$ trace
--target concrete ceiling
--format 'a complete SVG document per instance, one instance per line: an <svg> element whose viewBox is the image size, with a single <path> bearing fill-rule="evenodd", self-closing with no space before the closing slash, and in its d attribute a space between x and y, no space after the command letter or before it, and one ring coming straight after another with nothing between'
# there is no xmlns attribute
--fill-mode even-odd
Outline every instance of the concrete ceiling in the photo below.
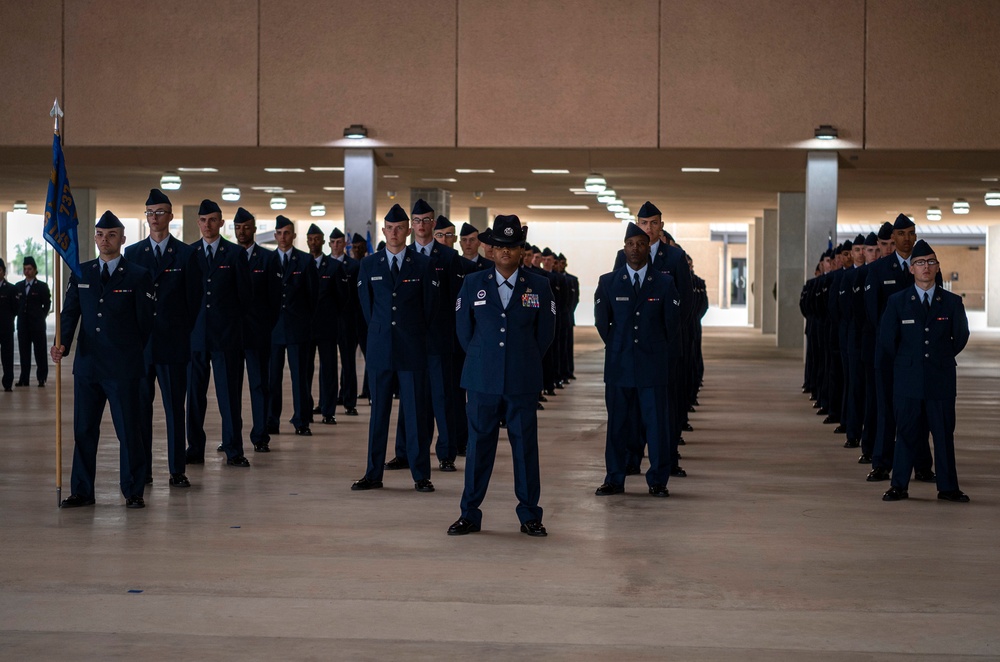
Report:
<svg viewBox="0 0 1000 662"><path fill-rule="evenodd" d="M592 196L575 195L570 188L582 188L584 179L591 170L601 173L634 213L647 198L656 202L670 222L750 223L765 208L774 207L778 191L800 191L804 189L806 150L626 150L432 149L377 147L379 218L392 203L386 192L396 191L396 201L409 208L409 188L444 188L452 191L452 220L466 221L469 207L488 207L492 213L516 213L529 222L570 221L609 221L615 218ZM217 167L216 173L182 173L183 187L170 195L176 206L198 204L203 197L221 201L221 187L232 184L242 189L239 203L222 203L228 218L240 204L262 218L273 218L268 202L271 194L251 188L269 186L290 189L285 215L299 220L309 219L309 207L317 201L326 204L328 221L343 219L343 192L324 191L323 186L343 186L343 173L308 169L343 165L342 148L201 148L197 149L117 148L69 148L65 151L72 187L97 189L98 213L108 207L121 217L139 217L149 188L157 186L162 173L182 167ZM924 223L927 206L936 205L944 211L943 223L986 225L1000 222L1000 207L986 207L982 197L988 189L1000 189L1000 183L983 180L1000 178L1000 152L879 152L845 148L840 153L839 223L880 223L904 211ZM48 148L0 148L0 209L10 210L15 200L25 200L34 214L42 211L50 166ZM587 205L590 209L574 211L528 210L527 205ZM959 197L972 203L971 215L954 216L950 204ZM532 175L531 168L569 169L565 175ZM267 173L265 167L303 167L304 173ZM681 173L681 167L717 167L718 173ZM458 174L455 169L493 169L493 174ZM526 187L527 192L496 192L496 188ZM439 183L424 179L455 178L457 182Z"/></svg>

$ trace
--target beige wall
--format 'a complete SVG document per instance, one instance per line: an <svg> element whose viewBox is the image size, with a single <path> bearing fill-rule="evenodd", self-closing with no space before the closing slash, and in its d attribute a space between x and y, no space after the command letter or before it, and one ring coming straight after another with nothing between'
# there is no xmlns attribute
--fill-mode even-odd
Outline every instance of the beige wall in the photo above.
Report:
<svg viewBox="0 0 1000 662"><path fill-rule="evenodd" d="M965 307L969 310L985 310L986 254L985 246L971 248L964 246L935 246L935 252L941 263L941 275L947 285L953 272L957 272L960 278L956 281L950 282L950 288L953 293L963 296Z"/></svg>
<svg viewBox="0 0 1000 662"><path fill-rule="evenodd" d="M646 0L503 0L374 0L365 3L318 0L176 0L167 4L118 0L37 0L0 3L0 91L0 145L43 145L49 141L47 111L58 94L67 110L66 143L93 146L328 146L342 140L343 127L359 121L370 127L376 145L466 147L786 148L801 144L819 123L833 123L847 142L888 149L1000 149L998 46L998 0Z"/></svg>

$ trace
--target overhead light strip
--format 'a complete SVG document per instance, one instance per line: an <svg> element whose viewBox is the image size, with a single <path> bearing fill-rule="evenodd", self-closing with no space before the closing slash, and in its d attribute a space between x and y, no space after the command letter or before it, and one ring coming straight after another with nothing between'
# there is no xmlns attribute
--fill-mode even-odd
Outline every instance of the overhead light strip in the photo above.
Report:
<svg viewBox="0 0 1000 662"><path fill-rule="evenodd" d="M680 172L689 173L719 173L721 168L702 167L682 167Z"/></svg>
<svg viewBox="0 0 1000 662"><path fill-rule="evenodd" d="M568 174L571 172L567 169L533 169L530 171L534 174Z"/></svg>
<svg viewBox="0 0 1000 662"><path fill-rule="evenodd" d="M539 205L527 205L527 209L538 210L588 210L591 208L586 205Z"/></svg>

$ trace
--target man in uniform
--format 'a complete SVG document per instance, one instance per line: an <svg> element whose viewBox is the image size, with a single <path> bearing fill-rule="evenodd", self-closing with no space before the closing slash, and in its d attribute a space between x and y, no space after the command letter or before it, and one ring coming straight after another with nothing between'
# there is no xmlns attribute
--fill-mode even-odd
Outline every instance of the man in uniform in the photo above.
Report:
<svg viewBox="0 0 1000 662"><path fill-rule="evenodd" d="M635 422L630 422L630 417L638 417L648 447L649 467L646 473L649 494L658 497L669 497L667 486L673 457L670 445L668 383L670 370L668 352L673 338L679 333L680 301L671 277L652 268L648 261L650 237L634 223L629 223L625 236L626 265L600 277L595 297L595 324L605 344L605 397L608 416L605 456L607 475L595 495L604 496L624 493L628 441L635 438Z"/></svg>
<svg viewBox="0 0 1000 662"><path fill-rule="evenodd" d="M312 414L319 414L323 424L335 425L339 372L337 368L338 334L338 319L348 311L345 303L347 287L347 277L341 262L323 253L324 233L317 225L311 224L307 234L307 244L317 272L317 284L315 308L312 320L312 346L307 353L307 366L306 388L309 395L307 409ZM316 349L319 354L319 406L313 409L312 387Z"/></svg>
<svg viewBox="0 0 1000 662"><path fill-rule="evenodd" d="M359 346L363 357L367 360L367 324L359 302L356 311L355 323ZM354 233L352 241L351 257L358 261L360 271L360 261L367 256L367 241L358 233ZM370 396L368 380L368 373L366 369L363 375L362 389L359 397L366 400L370 400Z"/></svg>
<svg viewBox="0 0 1000 662"><path fill-rule="evenodd" d="M367 242L359 233L354 233L352 240L352 246L351 250L353 258L359 261L368 255Z"/></svg>
<svg viewBox="0 0 1000 662"><path fill-rule="evenodd" d="M880 257L885 257L891 254L895 251L895 243L893 235L893 224L886 221L880 228L877 234Z"/></svg>
<svg viewBox="0 0 1000 662"><path fill-rule="evenodd" d="M271 352L271 338L280 305L282 283L280 266L275 252L262 247L255 242L256 225L254 216L241 206L234 215L234 232L238 245L245 251L254 305L249 307L244 318L244 350L247 380L250 395L252 418L250 440L255 452L269 452L270 433L267 425L270 397L269 375Z"/></svg>
<svg viewBox="0 0 1000 662"><path fill-rule="evenodd" d="M106 211L95 226L95 237L99 258L81 264L81 276L71 275L61 316L61 343L51 348L50 355L57 364L68 353L79 325L79 340L74 362L74 451L70 496L62 501L63 509L94 505L97 456L101 422L105 406L109 406L120 447L120 487L128 508L145 508L143 495L146 482L147 460L141 435L140 386L145 364L144 352L153 327L155 294L150 272L122 258L121 248L125 240L123 224L112 212Z"/></svg>
<svg viewBox="0 0 1000 662"><path fill-rule="evenodd" d="M505 419L514 463L514 489L518 502L516 510L521 532L534 537L548 535L542 523L543 510L538 504L540 496L540 476L538 454L537 395L542 385L541 360L554 337L555 305L547 280L520 267L527 228L522 228L518 216L495 217L492 233L488 239L495 248L496 269L472 273L466 278L456 303L456 319L459 340L468 357L462 376L462 385L468 392L467 411L469 438L460 518L449 527L447 535L464 535L480 531L482 520L481 504L485 498L495 461L501 420Z"/></svg>
<svg viewBox="0 0 1000 662"><path fill-rule="evenodd" d="M150 272L156 297L153 329L145 350L145 366L140 384L140 411L142 440L147 462L146 480L152 482L153 403L158 382L166 422L169 486L181 488L191 487L186 474L185 406L188 366L191 357L190 335L201 298L201 280L195 257L195 249L170 235L169 225L173 217L170 199L160 189L151 189L145 204L145 215L149 231L148 239L129 246L124 252L125 260Z"/></svg>
<svg viewBox="0 0 1000 662"><path fill-rule="evenodd" d="M18 309L18 301L15 286L6 280L6 265L0 258L0 364L2 364L2 385L5 392L12 391L14 370L13 355L15 320Z"/></svg>
<svg viewBox="0 0 1000 662"><path fill-rule="evenodd" d="M848 428L848 439L844 447L851 448L861 446L860 464L870 464L874 445L877 420L874 362L875 330L866 313L864 298L864 288L870 265L879 258L878 240L876 233L869 233L861 243L864 264L857 267L849 294L850 322L848 330L848 358L850 366L849 411L854 411L853 428Z"/></svg>
<svg viewBox="0 0 1000 662"><path fill-rule="evenodd" d="M48 285L43 281L37 279L37 266L33 256L28 256L23 259L22 268L25 278L15 285L19 304L17 318L17 330L21 368L17 387L29 386L32 357L33 353L36 366L36 375L39 387L44 387L48 373L48 359L46 355L46 319L51 310L51 295Z"/></svg>
<svg viewBox="0 0 1000 662"><path fill-rule="evenodd" d="M903 214L899 214L893 225L893 241L896 251L870 265L866 281L865 303L869 320L875 326L877 338L881 336L880 324L889 298L894 294L912 288L914 279L909 262L917 238L914 222ZM894 413L894 384L892 363L883 352L883 347L881 343L876 346L875 357L878 418L876 438L872 460L872 468L866 480L873 482L888 480L893 464L897 422ZM934 482L935 476L931 466L933 462L928 445L924 444L914 448L915 479L925 482ZM940 270L934 274L940 278Z"/></svg>
<svg viewBox="0 0 1000 662"><path fill-rule="evenodd" d="M573 330L575 326L575 311L579 303L579 294L580 286L578 278L566 271L567 259L561 252L556 258L555 269L565 280L565 308L559 312L563 317L563 355L562 359L563 373L560 377L564 383L575 379L575 370L573 352Z"/></svg>
<svg viewBox="0 0 1000 662"><path fill-rule="evenodd" d="M365 475L353 484L351 489L357 491L382 488L394 382L398 385L399 401L405 433L406 460L417 492L434 492L434 487L430 479L430 438L420 421L420 409L428 409L426 372L428 363L427 344L431 318L435 312L438 285L429 258L420 252L407 250L406 241L410 227L408 214L396 203L385 216L383 228L386 247L361 261L358 286L360 303L368 326L368 354L366 364L371 392L372 413L370 418L367 467Z"/></svg>
<svg viewBox="0 0 1000 662"><path fill-rule="evenodd" d="M439 215L436 220L433 235L434 240L441 244L452 249L457 240L455 233L455 225L446 216Z"/></svg>
<svg viewBox="0 0 1000 662"><path fill-rule="evenodd" d="M339 261L343 267L347 286L343 293L344 297L343 306L337 318L337 341L341 362L340 386L337 403L343 405L346 416L357 416L358 383L356 369L356 352L358 344L357 318L361 315L356 286L361 262L345 254L346 236L339 228L334 228L329 235L330 258Z"/></svg>
<svg viewBox="0 0 1000 662"><path fill-rule="evenodd" d="M914 284L889 297L879 330L879 344L884 360L891 365L894 373L893 403L897 428L897 443L894 455L890 489L882 496L884 501L896 501L908 498L908 482L917 457L927 446L926 436L928 432L933 436L938 499L963 503L971 499L959 489L955 464L954 443L956 384L956 357L966 346L970 333L962 298L935 285L940 267L933 249L921 239L913 247L909 268Z"/></svg>
<svg viewBox="0 0 1000 662"><path fill-rule="evenodd" d="M466 274L479 270L493 268L493 262L480 255L479 251L481 243L479 236L479 232L475 227L468 223L463 223L460 233L460 237L459 241L462 249L462 257L469 263L463 263L466 267Z"/></svg>
<svg viewBox="0 0 1000 662"><path fill-rule="evenodd" d="M202 278L201 289L203 293L191 336L191 358L188 388L188 437L187 464L203 464L206 444L204 425L207 409L208 382L214 371L215 390L221 417L223 446L228 466L249 467L251 463L244 457L242 430L242 391L244 370L243 319L252 303L252 293L245 251L220 235L224 223L220 207L215 201L202 200L198 213L198 225L202 238L194 243L198 268Z"/></svg>
<svg viewBox="0 0 1000 662"><path fill-rule="evenodd" d="M272 336L271 362L269 371L271 396L268 418L269 429L277 432L283 407L282 386L286 352L289 366L293 404L293 414L290 420L297 436L311 436L310 422L311 418L309 383L309 363L312 359L312 321L317 297L318 279L315 261L306 253L294 247L295 234L293 221L282 215L277 215L274 234L277 245L276 253L281 272L281 288L280 307Z"/></svg>

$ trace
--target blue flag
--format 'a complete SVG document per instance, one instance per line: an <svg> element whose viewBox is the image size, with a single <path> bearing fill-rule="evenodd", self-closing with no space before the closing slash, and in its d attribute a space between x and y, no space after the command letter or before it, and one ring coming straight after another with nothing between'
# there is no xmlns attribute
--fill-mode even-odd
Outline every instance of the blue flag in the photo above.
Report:
<svg viewBox="0 0 1000 662"><path fill-rule="evenodd" d="M370 230L367 230L366 233L367 251L369 255L376 253L374 249L372 243Z"/></svg>
<svg viewBox="0 0 1000 662"><path fill-rule="evenodd" d="M55 133L53 145L53 165L48 188L44 218L44 238L64 260L69 268L78 277L82 276L79 262L78 217L66 171L60 136Z"/></svg>

